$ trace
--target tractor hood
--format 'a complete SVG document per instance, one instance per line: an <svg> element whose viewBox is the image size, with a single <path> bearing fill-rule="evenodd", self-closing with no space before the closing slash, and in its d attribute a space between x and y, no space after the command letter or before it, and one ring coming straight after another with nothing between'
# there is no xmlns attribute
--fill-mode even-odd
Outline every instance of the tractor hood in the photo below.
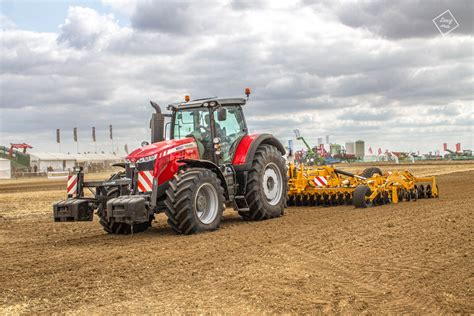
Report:
<svg viewBox="0 0 474 316"><path fill-rule="evenodd" d="M132 162L136 162L141 159L147 157L155 156L157 155L162 156L170 153L170 150L175 151L180 150L180 148L176 148L188 144L195 144L195 140L192 138L183 138L185 139L174 140L170 140L154 143L137 149L132 152L126 157L127 161Z"/></svg>

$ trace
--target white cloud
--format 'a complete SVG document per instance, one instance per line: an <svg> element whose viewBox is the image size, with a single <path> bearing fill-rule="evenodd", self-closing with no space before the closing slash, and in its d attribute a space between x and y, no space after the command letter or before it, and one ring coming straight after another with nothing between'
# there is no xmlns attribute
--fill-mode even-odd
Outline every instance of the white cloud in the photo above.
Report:
<svg viewBox="0 0 474 316"><path fill-rule="evenodd" d="M58 34L7 29L2 32L0 69L1 101L0 136L4 142L31 141L45 150L55 150L54 129L60 128L67 132L73 127L79 127L83 147L87 148L90 126L104 131L109 124L114 124L118 144L128 143L131 148L148 136L147 124L151 110L147 101L151 99L163 105L182 99L185 94L196 97L241 95L244 88L249 85L254 91L245 109L250 130L257 132L270 131L285 141L297 126L311 143L319 136L330 134L335 142L365 138L368 143L397 150L414 149L431 150L445 142L460 141L472 147L473 98L472 87L474 37L468 34L397 40L377 35L374 31L340 22L337 9L324 2L312 7L295 4L281 8L270 1L202 3L198 2L175 3L135 2L110 2L110 7L131 18L131 26L120 26L112 14L101 14L90 8L70 7ZM75 150L67 135L64 140Z"/></svg>
<svg viewBox="0 0 474 316"><path fill-rule="evenodd" d="M113 34L118 32L119 27L114 18L113 14L101 15L93 9L81 7L73 6L68 8L68 14L64 24L60 25L60 35L58 38L59 42L65 43L73 47L81 49L84 48L89 48L97 46L104 46Z"/></svg>

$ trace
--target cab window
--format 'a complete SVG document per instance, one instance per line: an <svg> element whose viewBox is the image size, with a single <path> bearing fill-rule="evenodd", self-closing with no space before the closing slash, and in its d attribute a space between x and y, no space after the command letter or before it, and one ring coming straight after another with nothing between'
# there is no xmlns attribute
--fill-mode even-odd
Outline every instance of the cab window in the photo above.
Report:
<svg viewBox="0 0 474 316"><path fill-rule="evenodd" d="M225 109L227 115L219 115L219 108L214 113L214 120L215 124L216 136L220 138L222 147L221 152L221 163L226 163L230 162L232 156L231 150L232 146L237 139L241 136L245 135L246 132L244 120L241 108L237 106L226 106L221 109Z"/></svg>
<svg viewBox="0 0 474 316"><path fill-rule="evenodd" d="M206 109L199 108L195 109L189 109L181 110L175 114L174 121L174 132L173 139L181 139L187 137L191 135L195 136L195 132L199 132L199 126L207 127L208 125L205 119L205 115L209 115L209 111Z"/></svg>

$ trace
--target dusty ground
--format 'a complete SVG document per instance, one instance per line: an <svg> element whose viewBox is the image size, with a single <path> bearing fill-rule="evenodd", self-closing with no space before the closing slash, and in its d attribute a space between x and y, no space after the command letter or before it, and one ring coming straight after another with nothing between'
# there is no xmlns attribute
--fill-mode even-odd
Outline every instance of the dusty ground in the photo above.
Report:
<svg viewBox="0 0 474 316"><path fill-rule="evenodd" d="M231 211L226 212L220 231L190 236L177 236L167 227L164 216L159 215L151 230L132 236L107 236L97 223L52 223L50 203L64 196L64 190L12 192L8 183L0 184L0 290L0 313L45 313L57 312L80 313L205 312L236 313L313 313L318 311L352 313L474 313L473 215L474 189L474 171L438 176L441 198L359 210L349 206L325 208L289 208L284 217L264 222L243 222ZM452 166L434 166L431 173L442 173L459 170Z"/></svg>

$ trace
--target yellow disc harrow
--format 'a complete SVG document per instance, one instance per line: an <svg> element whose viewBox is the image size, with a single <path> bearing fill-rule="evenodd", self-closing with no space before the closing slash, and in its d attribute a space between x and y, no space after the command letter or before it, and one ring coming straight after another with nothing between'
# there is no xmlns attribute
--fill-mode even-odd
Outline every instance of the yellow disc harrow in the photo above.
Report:
<svg viewBox="0 0 474 316"><path fill-rule="evenodd" d="M288 206L325 206L348 205L352 204L358 207L366 207L394 203L401 201L414 201L420 198L431 198L439 196L438 188L435 177L416 177L408 171L398 172L388 172L384 174L377 168L368 168L362 175L357 175L329 166L315 166L307 167L303 165L296 166L290 163L288 170L289 181L288 200Z"/></svg>

